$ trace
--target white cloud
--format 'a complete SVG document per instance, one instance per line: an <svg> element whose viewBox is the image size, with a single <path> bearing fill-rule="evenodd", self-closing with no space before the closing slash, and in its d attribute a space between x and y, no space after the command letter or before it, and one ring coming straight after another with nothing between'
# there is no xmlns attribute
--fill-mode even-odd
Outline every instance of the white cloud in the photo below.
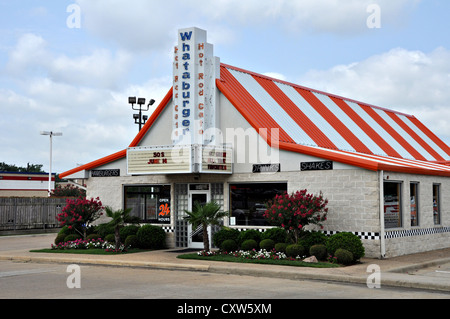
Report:
<svg viewBox="0 0 450 319"><path fill-rule="evenodd" d="M5 70L12 75L17 77L22 76L26 73L39 71L39 67L46 63L48 58L46 50L47 43L43 38L31 33L28 33L23 35L18 39L16 47L10 52L9 60Z"/></svg>
<svg viewBox="0 0 450 319"><path fill-rule="evenodd" d="M45 39L35 34L25 34L18 39L15 47L10 50L8 60L3 71L0 75L4 79L8 78L9 88L0 89L0 122L3 132L9 132L0 137L2 148L2 161L13 164L24 166L27 162L44 165L44 169L48 169L48 138L38 135L41 130L63 131L63 136L54 139L54 171L61 172L75 167L77 163L85 163L126 148L136 135L138 130L132 117L133 112L128 102L128 96L135 95L156 99L155 108L171 87L171 77L155 78L138 85L127 84L129 72L135 60L132 55L120 50L114 54L105 49L98 49L87 55L71 57L53 52Z"/></svg>
<svg viewBox="0 0 450 319"><path fill-rule="evenodd" d="M19 38L16 47L9 53L9 60L6 66L6 72L11 76L17 79L26 80L35 76L42 77L47 76L56 82L68 83L74 85L89 86L101 88L114 88L127 73L132 63L132 55L120 49L115 55L106 49L96 49L89 55L80 56L72 58L62 54L57 55L48 50L47 42L41 37L37 35L28 33L23 35Z"/></svg>
<svg viewBox="0 0 450 319"><path fill-rule="evenodd" d="M278 79L283 81L287 81L287 79L285 75L279 73L273 72L265 72L267 73L263 73L263 75L273 78Z"/></svg>
<svg viewBox="0 0 450 319"><path fill-rule="evenodd" d="M383 54L373 56L365 60L347 65L339 65L327 70L312 70L300 79L297 83L316 89L339 95L344 97L414 115L450 145L450 128L447 123L450 116L450 108L448 104L450 100L450 50L443 48L439 48L429 53L418 51L409 51L401 48L397 48Z"/></svg>
<svg viewBox="0 0 450 319"><path fill-rule="evenodd" d="M112 88L116 86L126 74L132 63L132 59L130 54L120 50L115 56L109 51L105 49L99 49L94 51L91 55L72 58L63 55L56 58L51 65L49 72L50 77L59 82L100 87Z"/></svg>
<svg viewBox="0 0 450 319"><path fill-rule="evenodd" d="M167 0L131 0L126 2L117 0L76 0L80 6L83 18L83 26L95 35L114 43L122 48L134 51L165 50L176 42L173 35L178 28L195 26L212 31L210 35L221 34L212 38L217 45L237 40L242 32L242 27L280 29L294 34L319 33L344 34L356 34L369 31L367 21L372 12L367 12L367 7L375 2L371 0L216 0L212 1L200 0L183 1ZM382 25L396 25L409 16L410 9L421 0L376 0L381 12ZM200 20L202 25L197 25Z"/></svg>

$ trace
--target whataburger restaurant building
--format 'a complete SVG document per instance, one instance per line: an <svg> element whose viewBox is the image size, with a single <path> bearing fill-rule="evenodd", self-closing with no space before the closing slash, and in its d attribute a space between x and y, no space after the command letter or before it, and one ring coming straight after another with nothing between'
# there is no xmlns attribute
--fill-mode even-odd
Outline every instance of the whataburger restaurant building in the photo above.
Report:
<svg viewBox="0 0 450 319"><path fill-rule="evenodd" d="M63 179L85 180L89 197L100 197L103 203L117 209L132 208L132 214L141 218L142 222L161 226L167 232L167 246L202 248L202 230L192 228L183 218L195 201L204 202L212 200L217 201L230 216L222 222L227 226L241 230L256 229L263 231L269 227L263 217L265 201L281 193L307 189L309 193L322 193L329 201L328 217L322 230L328 235L345 231L360 236L368 257L388 257L450 247L450 148L412 115L405 114L285 82L221 63L214 55L212 45L207 43L206 32L195 27L178 31L178 45L174 48L173 85L141 130L126 149L60 174Z"/></svg>

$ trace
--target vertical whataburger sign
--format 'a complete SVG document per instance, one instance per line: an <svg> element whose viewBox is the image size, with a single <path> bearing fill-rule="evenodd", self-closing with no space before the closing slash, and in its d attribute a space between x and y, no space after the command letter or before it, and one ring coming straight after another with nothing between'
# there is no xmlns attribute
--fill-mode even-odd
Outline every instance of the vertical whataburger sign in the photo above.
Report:
<svg viewBox="0 0 450 319"><path fill-rule="evenodd" d="M172 145L148 146L131 147L127 149L127 175L133 175L202 173L213 174L232 174L233 166L233 149L223 144L221 138L216 140L216 132L220 133L219 127L218 92L216 88L216 79L220 78L220 60L213 53L213 45L207 43L206 31L194 27L178 30L178 45L174 47L173 78L172 141Z"/></svg>
<svg viewBox="0 0 450 319"><path fill-rule="evenodd" d="M217 126L216 107L216 89L215 80L220 77L220 60L213 55L213 45L206 42L207 38L206 31L196 28L187 28L178 31L178 44L174 49L173 78L173 129L172 140L174 144L183 144L187 145L191 144L206 144L212 142L214 138L214 130Z"/></svg>

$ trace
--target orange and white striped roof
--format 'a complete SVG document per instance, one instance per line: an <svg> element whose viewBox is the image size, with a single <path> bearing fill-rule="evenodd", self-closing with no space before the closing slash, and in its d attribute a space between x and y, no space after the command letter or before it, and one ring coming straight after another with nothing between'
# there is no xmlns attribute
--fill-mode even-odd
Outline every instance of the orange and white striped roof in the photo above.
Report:
<svg viewBox="0 0 450 319"><path fill-rule="evenodd" d="M263 136L270 145L270 129L279 128L279 147L284 150L296 152L336 161L372 170L383 170L422 174L450 176L450 148L414 116L378 107L271 78L221 63L221 76L216 81L217 87L243 116L258 132L260 128L267 128L267 136ZM172 88L168 93L139 133L128 147L136 147L172 99ZM82 170L89 170L126 156L126 149L106 157L61 174L62 178Z"/></svg>
<svg viewBox="0 0 450 319"><path fill-rule="evenodd" d="M279 128L280 148L328 158L371 169L384 169L447 175L450 173L450 147L441 140L427 128L414 116L382 108L296 85L230 66L221 64L221 79L216 82L220 90L240 112L254 128Z"/></svg>

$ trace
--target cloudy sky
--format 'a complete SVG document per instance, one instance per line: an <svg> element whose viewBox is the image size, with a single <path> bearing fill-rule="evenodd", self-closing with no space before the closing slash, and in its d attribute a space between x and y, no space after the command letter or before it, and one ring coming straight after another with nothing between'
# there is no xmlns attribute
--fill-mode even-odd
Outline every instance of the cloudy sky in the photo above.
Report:
<svg viewBox="0 0 450 319"><path fill-rule="evenodd" d="M155 99L158 104L171 87L172 52L177 40L177 29L195 26L208 31L208 42L214 44L215 54L222 62L305 86L414 115L433 130L440 138L450 144L450 0L193 0L187 1L173 0L0 0L0 161L24 167L27 163L44 164L44 171L49 169L49 137L40 135L39 131L59 131L64 135L53 139L53 171L59 173L126 148L137 133L138 127L133 121L128 95Z"/></svg>

